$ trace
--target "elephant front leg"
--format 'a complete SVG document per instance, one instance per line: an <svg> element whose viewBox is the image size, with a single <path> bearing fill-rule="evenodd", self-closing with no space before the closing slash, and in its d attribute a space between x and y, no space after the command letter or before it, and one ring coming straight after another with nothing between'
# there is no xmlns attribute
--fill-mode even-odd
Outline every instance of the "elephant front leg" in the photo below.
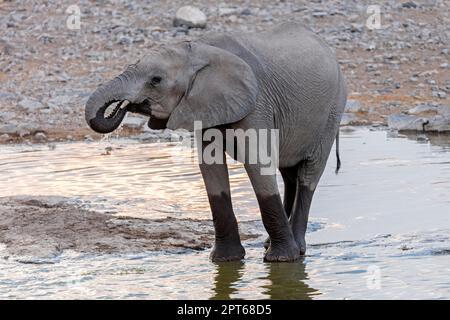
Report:
<svg viewBox="0 0 450 320"><path fill-rule="evenodd" d="M263 223L270 237L270 245L265 254L264 260L270 262L283 262L294 261L300 257L300 251L295 240L286 214L279 193L275 175L261 175L260 165L250 165L246 164L245 167L250 178L251 182L256 194L260 209Z"/></svg>
<svg viewBox="0 0 450 320"><path fill-rule="evenodd" d="M236 219L233 211L230 193L228 170L226 163L222 164L200 164L200 168L205 184L212 213L215 232L215 243L210 256L212 261L216 262L242 260L245 255L245 251L241 243Z"/></svg>

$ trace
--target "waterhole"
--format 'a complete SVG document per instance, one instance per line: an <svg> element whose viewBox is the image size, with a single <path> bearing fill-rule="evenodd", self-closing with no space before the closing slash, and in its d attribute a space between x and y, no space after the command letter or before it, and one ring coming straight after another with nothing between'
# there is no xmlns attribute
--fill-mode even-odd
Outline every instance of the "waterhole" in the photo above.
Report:
<svg viewBox="0 0 450 320"><path fill-rule="evenodd" d="M263 241L265 237L253 191L241 165L230 164L230 176L234 209L244 233L248 234L243 243L247 252L246 260L239 263L214 264L208 261L211 224L206 192L193 153L174 143L144 143L136 139L115 139L99 142L78 142L53 144L0 146L0 195L3 199L3 215L10 214L0 234L9 234L8 243L0 244L0 298L82 298L207 299L224 298L281 299L366 298L381 299L450 298L450 138L446 136L404 136L364 128L341 132L342 169L337 176L334 172L336 160L332 155L318 188L311 208L307 255L297 263L279 264L263 263ZM131 250L118 246L113 250L80 250L76 243L63 247L56 242L50 256L44 256L42 242L63 239L65 230L77 228L78 216L63 211L70 219L56 224L56 219L45 219L46 235L57 231L62 237L32 237L33 230L27 228L39 229L35 207L43 218L61 211L52 210L55 197L64 204L63 208L77 208L86 215L93 211L101 221L104 214L122 223L121 228L130 228L136 219L145 222L146 230L156 223L175 221L168 237L182 229L188 229L190 237L202 242L203 246L182 246L189 239L183 238L172 248L135 247ZM20 224L24 211L16 207L19 198L33 210L26 211L29 225ZM27 255L21 256L21 251L10 253L15 240L24 246ZM140 233L132 233L131 240L139 241ZM91 237L89 244L95 245L99 240ZM108 238L103 238L102 246L108 246ZM88 232L86 238L98 235Z"/></svg>

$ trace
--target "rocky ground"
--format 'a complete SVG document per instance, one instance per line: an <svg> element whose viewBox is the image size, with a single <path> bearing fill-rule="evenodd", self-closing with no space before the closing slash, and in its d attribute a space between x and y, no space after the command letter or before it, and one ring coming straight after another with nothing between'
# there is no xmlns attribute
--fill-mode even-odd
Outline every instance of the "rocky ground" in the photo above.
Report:
<svg viewBox="0 0 450 320"><path fill-rule="evenodd" d="M83 107L90 93L101 83L121 72L126 65L134 62L156 43L192 39L210 32L258 32L281 22L291 20L299 21L311 27L334 48L348 82L350 102L342 124L356 124L389 125L394 129L423 129L450 130L450 86L449 57L450 35L450 7L447 0L383 1L329 0L299 1L250 0L228 1L225 5L209 0L197 0L194 5L206 15L206 23L200 23L201 28L186 28L180 21L174 26L175 12L187 2L178 0L164 1L132 1L119 0L99 1L81 0L75 1L81 12L79 30L71 30L66 26L70 13L65 12L74 1L50 1L0 0L0 143L29 142L99 138L87 128L84 120ZM367 8L375 2L381 7L381 28L372 30L366 26L368 17ZM128 117L120 134L139 133L147 129L143 118Z"/></svg>
<svg viewBox="0 0 450 320"><path fill-rule="evenodd" d="M30 258L34 261L45 260L57 256L65 250L72 250L85 253L124 253L181 249L188 249L201 250L208 248L214 243L214 233L211 221L169 218L161 219L144 219L110 215L82 209L78 206L70 203L70 199L59 197L24 197L0 198L0 243L5 245L9 255L25 261ZM242 240L254 239L260 236L249 231L253 229L252 222L243 222L240 227Z"/></svg>

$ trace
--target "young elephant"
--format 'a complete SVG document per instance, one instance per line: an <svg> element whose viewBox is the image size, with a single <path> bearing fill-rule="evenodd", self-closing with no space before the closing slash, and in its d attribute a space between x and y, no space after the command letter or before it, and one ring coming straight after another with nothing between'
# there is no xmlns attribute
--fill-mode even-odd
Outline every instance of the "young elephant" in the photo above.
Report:
<svg viewBox="0 0 450 320"><path fill-rule="evenodd" d="M252 184L260 207L263 223L269 235L265 261L293 261L306 252L305 235L311 201L334 141L338 134L340 119L346 103L346 86L334 54L325 43L306 27L295 23L286 23L267 32L250 34L226 34L210 36L195 41L157 47L136 64L130 66L119 76L98 88L88 100L85 112L87 122L92 129L101 133L111 132L119 126L127 111L142 113L150 116L149 127L194 130L194 121L201 121L203 128L234 129L278 129L278 167L284 181L284 202L280 197L275 174L261 174L263 165L258 159L255 164L248 161L248 150L238 150L244 146L238 144L237 153L245 154L243 162ZM237 223L232 206L227 165L226 163L201 163L200 167L207 191L214 222L216 240L211 255L212 261L228 261L242 259L246 253L240 242ZM105 110L114 102L120 102L110 115L105 116ZM204 150L212 143L205 141L201 146ZM227 147L222 147L219 153L231 152Z"/></svg>

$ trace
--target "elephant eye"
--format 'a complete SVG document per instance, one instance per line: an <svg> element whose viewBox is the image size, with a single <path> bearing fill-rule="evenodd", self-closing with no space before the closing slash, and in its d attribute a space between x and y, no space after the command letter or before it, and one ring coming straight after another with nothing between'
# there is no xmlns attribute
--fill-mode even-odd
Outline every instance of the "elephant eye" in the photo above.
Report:
<svg viewBox="0 0 450 320"><path fill-rule="evenodd" d="M150 81L150 84L153 86L155 86L159 84L162 80L163 79L159 76L153 76Z"/></svg>

